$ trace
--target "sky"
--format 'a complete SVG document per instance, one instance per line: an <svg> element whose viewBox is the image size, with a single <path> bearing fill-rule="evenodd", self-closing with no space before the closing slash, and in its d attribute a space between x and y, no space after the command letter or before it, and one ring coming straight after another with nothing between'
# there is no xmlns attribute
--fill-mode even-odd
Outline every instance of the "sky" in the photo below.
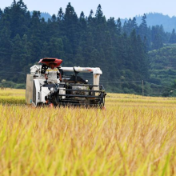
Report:
<svg viewBox="0 0 176 176"><path fill-rule="evenodd" d="M50 15L57 14L61 6L64 12L66 7L69 2L70 2L78 16L80 15L81 11L83 11L86 16L88 16L90 12L91 8L93 11L95 15L97 7L100 3L102 8L103 13L106 17L107 18L114 17L115 19L120 18L133 18L134 16L143 15L144 13L148 13L152 12L161 13L165 15L169 15L170 17L175 16L176 16L176 0L24 0L22 1L26 4L29 11L37 10L41 12L48 12ZM12 4L13 0L0 0L0 7L2 10L6 7L10 6Z"/></svg>

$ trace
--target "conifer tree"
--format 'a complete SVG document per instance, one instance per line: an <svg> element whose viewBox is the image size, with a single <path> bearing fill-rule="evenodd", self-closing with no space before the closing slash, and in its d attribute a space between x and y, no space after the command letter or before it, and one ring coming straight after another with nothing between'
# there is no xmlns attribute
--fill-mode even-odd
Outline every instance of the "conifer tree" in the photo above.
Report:
<svg viewBox="0 0 176 176"><path fill-rule="evenodd" d="M174 30L173 28L172 33L169 40L170 43L176 43L176 37L175 28Z"/></svg>
<svg viewBox="0 0 176 176"><path fill-rule="evenodd" d="M80 32L76 29L78 29L78 18L76 13L70 3L67 6L64 17L64 25L66 32L66 36L68 39L72 49L70 51L73 53L68 53L68 55L66 55L70 58L68 59L72 59L75 57L73 57L76 53L77 48L78 44L79 38L80 37L78 32Z"/></svg>
<svg viewBox="0 0 176 176"><path fill-rule="evenodd" d="M162 35L162 31L161 31L159 26L153 26L152 29L151 33L152 31L152 49L158 49L162 47L163 46Z"/></svg>
<svg viewBox="0 0 176 176"><path fill-rule="evenodd" d="M120 35L121 35L122 31L122 27L120 18L118 18L117 23L117 34Z"/></svg>
<svg viewBox="0 0 176 176"><path fill-rule="evenodd" d="M142 18L142 22L139 27L140 33L139 33L141 37L142 41L144 38L145 37L147 37L147 28L146 17L147 19L146 14L144 14Z"/></svg>

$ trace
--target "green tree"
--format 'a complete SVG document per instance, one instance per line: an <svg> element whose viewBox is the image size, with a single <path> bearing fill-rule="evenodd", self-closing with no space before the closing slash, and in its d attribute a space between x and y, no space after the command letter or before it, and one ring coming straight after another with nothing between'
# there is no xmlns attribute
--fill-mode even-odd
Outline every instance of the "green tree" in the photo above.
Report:
<svg viewBox="0 0 176 176"><path fill-rule="evenodd" d="M32 17L30 25L30 28L28 36L31 38L29 39L30 45L31 43L29 50L30 48L31 56L31 62L35 63L41 56L41 49L43 44L42 40L44 37L44 36L41 29L42 29L40 24L41 24L40 16L40 12L36 11L34 11Z"/></svg>
<svg viewBox="0 0 176 176"><path fill-rule="evenodd" d="M49 43L48 48L49 53L48 53L50 57L63 58L64 58L63 45L62 39L58 38L51 38Z"/></svg>
<svg viewBox="0 0 176 176"><path fill-rule="evenodd" d="M176 43L176 38L175 29L173 29L172 33L169 40L170 43Z"/></svg>
<svg viewBox="0 0 176 176"><path fill-rule="evenodd" d="M4 28L0 30L0 54L1 68L5 68L5 65L8 65L12 54L12 42L10 38L10 34L11 34L10 30L8 28L4 27Z"/></svg>
<svg viewBox="0 0 176 176"><path fill-rule="evenodd" d="M153 26L152 29L152 49L158 49L162 47L163 46L163 42L162 35L163 33L160 27L161 26Z"/></svg>
<svg viewBox="0 0 176 176"><path fill-rule="evenodd" d="M78 20L77 14L76 13L70 3L67 6L64 17L64 24L66 36L68 39L71 45L72 49L72 52L74 53L69 53L71 57L71 58L68 59L73 59L73 57L76 53L76 52L78 45L80 34L79 36L79 31L77 30L79 25Z"/></svg>

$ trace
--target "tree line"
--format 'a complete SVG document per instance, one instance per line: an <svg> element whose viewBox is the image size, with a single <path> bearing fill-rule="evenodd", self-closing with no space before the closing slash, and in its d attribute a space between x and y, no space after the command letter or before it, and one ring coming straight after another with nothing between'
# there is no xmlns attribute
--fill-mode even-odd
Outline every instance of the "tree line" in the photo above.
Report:
<svg viewBox="0 0 176 176"><path fill-rule="evenodd" d="M164 42L169 42L172 35L164 32L162 26L153 26L152 29L147 27L146 18L145 13L142 19L142 23L139 25L136 24L135 18L127 20L122 26L120 18L116 20L113 18L106 19L101 7L99 4L95 13L91 10L87 18L82 11L79 18L70 2L64 11L60 8L57 15L53 15L47 22L41 17L41 13L38 11L33 11L32 15L27 9L27 7L22 0L16 1L14 0L11 6L7 7L3 10L0 9L0 64L1 68L0 73L0 80L4 79L12 81L16 83L25 83L25 74L29 72L29 68L41 58L48 57L53 57L63 59L63 66L82 66L99 67L103 70L102 82L107 86L109 90L114 91L123 90L124 86L137 92L139 87L135 84L119 84L115 86L110 84L110 82L149 79L149 69L148 50L155 49L162 47Z"/></svg>

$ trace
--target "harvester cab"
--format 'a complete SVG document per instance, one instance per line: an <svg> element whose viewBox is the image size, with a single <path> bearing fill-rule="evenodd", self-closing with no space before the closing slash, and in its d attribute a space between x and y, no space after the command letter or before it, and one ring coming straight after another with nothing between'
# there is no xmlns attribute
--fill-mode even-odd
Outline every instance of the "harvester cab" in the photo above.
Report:
<svg viewBox="0 0 176 176"><path fill-rule="evenodd" d="M26 103L35 105L33 106L46 105L51 105L57 106L64 105L94 106L102 108L104 107L106 93L104 87L99 85L100 80L100 76L102 73L101 69L97 67L96 68L88 67L61 67L62 60L55 58L45 58L38 61L43 65L35 65L30 68L30 74L27 74L26 83ZM45 79L45 73L51 63L55 64L55 67L58 68L62 78L58 83L50 83ZM93 75L93 83L89 84L88 80L83 79L80 75L80 73L88 73ZM67 73L71 73L71 75L65 74Z"/></svg>

